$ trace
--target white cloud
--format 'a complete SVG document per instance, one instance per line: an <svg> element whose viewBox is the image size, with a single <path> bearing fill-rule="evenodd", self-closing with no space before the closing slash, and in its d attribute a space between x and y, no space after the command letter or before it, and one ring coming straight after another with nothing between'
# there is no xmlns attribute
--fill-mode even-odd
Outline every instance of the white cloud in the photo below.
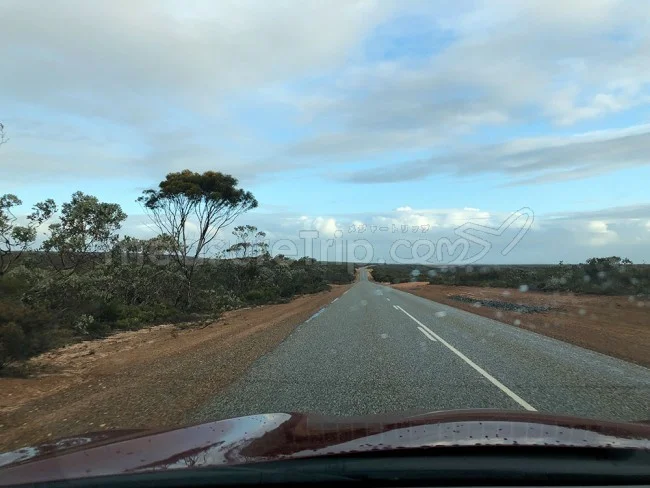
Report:
<svg viewBox="0 0 650 488"><path fill-rule="evenodd" d="M591 246L596 247L601 247L618 241L619 237L617 233L609 228L607 222L601 221L591 221L587 223L587 229L588 234L586 242Z"/></svg>
<svg viewBox="0 0 650 488"><path fill-rule="evenodd" d="M312 225L313 230L317 230L322 237L333 237L337 229L337 222L334 218L318 217L313 220Z"/></svg>
<svg viewBox="0 0 650 488"><path fill-rule="evenodd" d="M291 147L286 154L299 158L327 156L329 161L370 155L381 152L439 147L457 154L459 136L487 127L547 121L560 126L570 126L584 120L598 119L648 103L650 99L650 66L646 61L650 56L650 22L644 2L595 1L591 2L568 1L559 8L554 3L540 0L531 2L492 1L476 2L469 8L455 8L452 16L443 10L431 18L431 24L453 40L423 60L397 59L350 67L340 74L336 90L329 89L329 102L310 110L310 121L322 120L328 129ZM591 172L578 170L573 173L574 178L589 176ZM601 171L610 171L615 168L600 166Z"/></svg>
<svg viewBox="0 0 650 488"><path fill-rule="evenodd" d="M385 17L393 5L372 0L354 2L342 1L326 4L316 1L273 3L246 0L242 1L163 3L151 0L90 3L82 0L36 3L9 0L0 4L0 18L3 41L0 51L0 68L4 74L0 85L2 92L30 104L37 103L62 109L110 116L122 113L127 121L155 115L138 113L141 108L152 109L152 99L164 97L157 102L180 102L200 111L213 108L231 91L237 91L341 63L351 47L355 46L370 28ZM116 102L122 98L141 102L134 106ZM159 110L164 111L165 103L159 103Z"/></svg>
<svg viewBox="0 0 650 488"><path fill-rule="evenodd" d="M590 221L587 225L588 230L593 233L604 234L608 233L607 223L603 221Z"/></svg>
<svg viewBox="0 0 650 488"><path fill-rule="evenodd" d="M195 1L190 4L149 0L91 3L81 0L38 3L8 0L0 3L0 72L0 100L12 143L3 146L0 162L6 183L14 185L45 181L65 185L75 178L158 180L167 171L189 167L198 170L215 168L232 173L247 182L272 172L291 171L308 165L332 175L326 165L336 162L357 162L363 156L382 156L382 160L400 160L399 152L436 155L340 176L346 181L375 183L411 180L437 172L459 175L495 173L511 184L583 178L650 162L650 125L566 136L570 127L582 121L597 122L648 103L650 80L650 21L645 3L596 0L563 2L562 7L547 1L412 2L373 0L322 2ZM532 136L479 147L469 146L462 137L482 129L499 127L498 133L550 123L558 126L563 135ZM404 207L404 218L445 228L481 214L473 209L443 214ZM288 128L274 125L278 112L285 116ZM413 49L403 52L395 47L415 40ZM369 42L382 56L366 56ZM391 213L375 218L401 221ZM269 129L257 119L272 119ZM410 15L420 22L400 22ZM328 216L321 224L331 230ZM487 211L481 218L496 218Z"/></svg>
<svg viewBox="0 0 650 488"><path fill-rule="evenodd" d="M9 0L0 2L0 73L0 103L3 107L2 117L11 138L0 164L12 164L12 182L92 177L159 176L165 172L190 166L198 170L218 168L251 178L259 173L285 168L287 164L250 164L270 149L232 111L232 104L248 98L253 91L342 66L371 29L390 15L395 2L372 0L322 2L314 0L296 2L230 1L158 2L154 0L95 2L77 0L37 3Z"/></svg>
<svg viewBox="0 0 650 488"><path fill-rule="evenodd" d="M338 179L362 183L376 183L414 180L433 173L449 173L461 175L483 173L503 174L509 183L539 183L580 178L632 166L650 165L650 126L642 125L621 130L599 131L561 137L548 136L515 140L501 144L482 146L420 160L409 161L351 173L337 175Z"/></svg>
<svg viewBox="0 0 650 488"><path fill-rule="evenodd" d="M493 243L493 249L477 264L504 263L533 263L582 262L593 256L624 255L636 262L647 260L647 251L650 247L650 205L634 206L605 208L600 210L535 216L535 224L509 254L503 257L500 253L521 228L521 222L516 222L499 237L490 236L486 233L478 234ZM335 249L327 241L333 239L337 242L353 243L356 239L364 239L372 245L376 259L390 260L390 249L397 241L406 240L412 243L426 239L435 245L442 238L454 240L458 237L453 231L460 225L471 222L496 229L509 217L508 213L486 210L476 211L459 208L440 209L413 209L408 212L388 211L384 212L340 214L327 216L309 215L304 220L298 215L251 213L242 219L272 233L275 239L288 239L295 243L298 250L302 249L303 241L299 236L300 229L319 229L320 238L314 242L314 249L331 250ZM358 231L363 226L363 232Z"/></svg>

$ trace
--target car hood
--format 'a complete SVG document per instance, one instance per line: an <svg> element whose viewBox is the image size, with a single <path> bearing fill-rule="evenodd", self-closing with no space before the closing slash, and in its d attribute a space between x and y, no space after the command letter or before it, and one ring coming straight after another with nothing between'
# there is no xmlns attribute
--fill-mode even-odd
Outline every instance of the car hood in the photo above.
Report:
<svg viewBox="0 0 650 488"><path fill-rule="evenodd" d="M619 423L527 412L483 410L468 410L419 414L406 417L388 415L351 418L327 417L298 413L277 413L234 418L163 431L140 430L95 432L0 454L0 485L49 481L97 476L216 466L398 449L426 449L457 446L500 446L515 445L532 446L650 448L650 425L646 423Z"/></svg>

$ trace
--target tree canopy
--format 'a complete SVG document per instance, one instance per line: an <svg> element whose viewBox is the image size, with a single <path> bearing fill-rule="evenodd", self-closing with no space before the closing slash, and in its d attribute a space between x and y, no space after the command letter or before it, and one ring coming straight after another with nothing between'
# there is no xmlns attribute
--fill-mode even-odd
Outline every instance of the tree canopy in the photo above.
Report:
<svg viewBox="0 0 650 488"><path fill-rule="evenodd" d="M169 173L164 180L159 183L158 188L145 190L138 200L144 207L160 234L171 236L178 245L171 252L186 278L188 294L186 301L190 301L189 291L191 287L191 282L198 260L202 253L209 251L209 246L221 229L234 221L240 214L256 207L258 204L252 193L237 187L238 182L236 178L219 172L209 171L200 173L185 170L175 173Z"/></svg>
<svg viewBox="0 0 650 488"><path fill-rule="evenodd" d="M37 235L37 228L56 212L56 206L53 200L49 199L34 205L32 213L26 217L26 225L17 225L18 220L13 213L13 208L22 205L22 201L15 195L11 194L0 195L0 276L8 271L10 267L22 254L31 245L35 242Z"/></svg>
<svg viewBox="0 0 650 488"><path fill-rule="evenodd" d="M56 254L58 258L58 266L62 268L69 268L74 269L82 261L87 260L89 253L107 252L118 241L119 237L117 233L127 216L122 210L119 204L101 202L94 196L88 195L78 191L72 195L71 201L63 204L59 222L49 225L50 237L43 242L43 249L48 253Z"/></svg>

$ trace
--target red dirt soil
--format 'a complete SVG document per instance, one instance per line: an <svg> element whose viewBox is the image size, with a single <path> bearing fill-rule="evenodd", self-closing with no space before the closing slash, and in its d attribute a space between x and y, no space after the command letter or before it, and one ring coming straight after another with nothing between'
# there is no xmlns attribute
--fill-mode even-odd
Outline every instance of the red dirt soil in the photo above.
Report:
<svg viewBox="0 0 650 488"><path fill-rule="evenodd" d="M441 303L514 326L526 329L589 349L645 366L650 368L650 301L638 297L591 295L579 295L568 293L523 292L516 289L477 287L434 285L418 282L391 285L398 289ZM549 311L538 313L525 313L503 310L454 300L449 296L461 296L478 299L487 299L527 305L546 305L552 307Z"/></svg>
<svg viewBox="0 0 650 488"><path fill-rule="evenodd" d="M298 297L290 302L228 312L216 322L206 327L181 330L170 325L117 334L102 340L79 343L35 357L30 363L57 372L28 379L0 378L0 452L60 437L110 429L159 428L184 424L188 415L245 373L255 360L277 347L297 326L348 289L352 285L333 285L330 291Z"/></svg>

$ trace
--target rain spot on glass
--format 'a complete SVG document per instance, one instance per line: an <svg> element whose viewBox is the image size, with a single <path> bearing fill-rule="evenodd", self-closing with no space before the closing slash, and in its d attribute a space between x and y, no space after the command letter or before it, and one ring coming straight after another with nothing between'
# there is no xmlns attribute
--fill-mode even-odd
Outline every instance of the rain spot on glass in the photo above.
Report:
<svg viewBox="0 0 650 488"><path fill-rule="evenodd" d="M513 323L514 323L515 326L517 326L521 325L521 321L519 319L515 319Z"/></svg>
<svg viewBox="0 0 650 488"><path fill-rule="evenodd" d="M367 300L361 300L360 303L361 306L367 306L368 303Z"/></svg>
<svg viewBox="0 0 650 488"><path fill-rule="evenodd" d="M503 296L508 296L512 293L508 290L504 290L502 293Z"/></svg>
<svg viewBox="0 0 650 488"><path fill-rule="evenodd" d="M519 291L522 292L527 292L529 290L529 286L526 284L522 284L521 286L520 284Z"/></svg>
<svg viewBox="0 0 650 488"><path fill-rule="evenodd" d="M582 316L586 315L586 310L581 308L580 310L579 308L578 314Z"/></svg>
<svg viewBox="0 0 650 488"><path fill-rule="evenodd" d="M467 266L466 268L466 272L468 273L472 273L473 271L473 267L471 266Z"/></svg>
<svg viewBox="0 0 650 488"><path fill-rule="evenodd" d="M638 301L637 304L638 307L644 307L645 305L646 304L642 301Z"/></svg>
<svg viewBox="0 0 650 488"><path fill-rule="evenodd" d="M434 270L429 270L427 273L429 277L433 277L437 276L437 272Z"/></svg>
<svg viewBox="0 0 650 488"><path fill-rule="evenodd" d="M446 316L447 314L447 313L443 311L439 311L435 313L435 316L441 318Z"/></svg>
<svg viewBox="0 0 650 488"><path fill-rule="evenodd" d="M604 271L599 271L598 274L597 274L600 279L604 279L606 276L606 272Z"/></svg>
<svg viewBox="0 0 650 488"><path fill-rule="evenodd" d="M588 275L584 275L583 277L583 281L585 282L589 282L591 279L592 278Z"/></svg>
<svg viewBox="0 0 650 488"><path fill-rule="evenodd" d="M410 274L412 275L410 276L416 277L420 275L420 270L416 269L413 269Z"/></svg>
<svg viewBox="0 0 650 488"><path fill-rule="evenodd" d="M628 297L628 301L630 302L634 302L635 301L635 297L631 295L631 296Z"/></svg>
<svg viewBox="0 0 650 488"><path fill-rule="evenodd" d="M502 318L503 317L503 313L501 311L497 311L496 313L496 317L498 318Z"/></svg>
<svg viewBox="0 0 650 488"><path fill-rule="evenodd" d="M476 302L475 302L471 305L475 308L479 308L481 307L481 303L478 301Z"/></svg>
<svg viewBox="0 0 650 488"><path fill-rule="evenodd" d="M384 333L383 333L379 336L383 339L387 339L388 338L388 334Z"/></svg>

